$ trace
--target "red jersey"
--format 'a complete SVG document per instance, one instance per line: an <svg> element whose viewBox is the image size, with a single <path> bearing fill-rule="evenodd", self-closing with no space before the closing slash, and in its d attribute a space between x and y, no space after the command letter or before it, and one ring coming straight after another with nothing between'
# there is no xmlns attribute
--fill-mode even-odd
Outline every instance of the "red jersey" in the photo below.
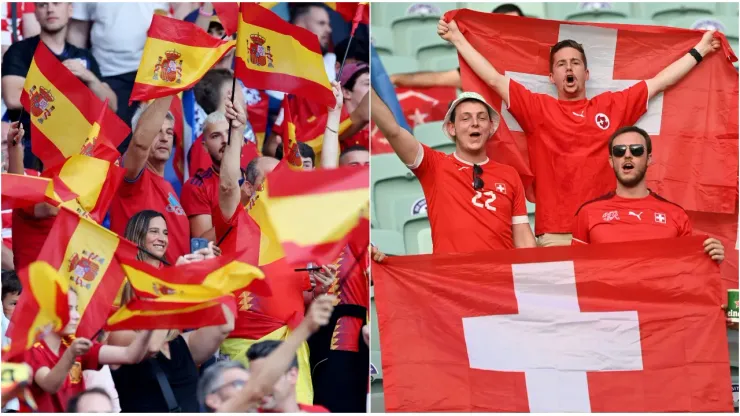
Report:
<svg viewBox="0 0 740 416"><path fill-rule="evenodd" d="M605 92L592 98L575 101L562 101L546 94L532 93L514 80L510 80L509 89L510 110L528 138L530 165L535 176L535 193L537 208L535 212L535 234L554 233L570 233L573 216L582 201L587 201L609 192L614 186L613 170L608 163L608 139L619 128L632 125L647 111L648 91L646 82L640 82L629 88L619 92Z"/></svg>
<svg viewBox="0 0 740 416"><path fill-rule="evenodd" d="M219 174L210 167L205 170L198 171L194 176L190 178L182 188L181 195L181 200L183 208L189 217L199 215L212 215L216 210L220 211L219 202L219 189L220 179Z"/></svg>
<svg viewBox="0 0 740 416"><path fill-rule="evenodd" d="M168 245L165 258L174 266L178 257L190 253L190 231L188 219L171 184L165 179L145 167L136 179L131 181L124 179L110 205L110 214L111 230L123 236L128 220L141 210L153 210L164 214L168 230Z"/></svg>
<svg viewBox="0 0 740 416"><path fill-rule="evenodd" d="M38 408L38 412L45 413L62 413L66 411L67 404L70 399L86 390L83 374L83 370L100 370L101 366L98 360L102 344L93 341L93 345L87 353L77 358L62 386L56 393L52 394L46 392L34 382L31 386L31 391ZM26 363L30 365L34 375L41 367L47 367L52 370L66 350L65 339L61 342L58 355L51 350L43 340L34 344L32 348L26 352L25 359ZM21 412L31 412L30 408L25 407Z"/></svg>
<svg viewBox="0 0 740 416"><path fill-rule="evenodd" d="M337 262L339 266L338 277L327 293L338 296L338 305L358 305L368 309L369 305L369 282L362 266L366 251L357 260L349 246L345 246ZM334 328L330 350L336 350L358 352L359 348L361 329L365 321L355 316L343 316L338 319Z"/></svg>
<svg viewBox="0 0 740 416"><path fill-rule="evenodd" d="M370 134L370 126L368 125L367 127L362 129L351 137L344 140L340 140L340 152L342 152L348 148L355 146L361 146L369 150Z"/></svg>
<svg viewBox="0 0 740 416"><path fill-rule="evenodd" d="M37 219L34 214L34 207L20 209L14 209L12 214L11 225L12 234L15 235L15 243L13 246L14 265L17 270L21 270L37 259L39 251L45 242L54 224L56 217L50 217L41 219Z"/></svg>
<svg viewBox="0 0 740 416"><path fill-rule="evenodd" d="M477 191L473 188L473 164L459 159L454 153L449 155L434 150L423 144L423 158L417 167L411 167L422 186L427 203L433 243L434 253L468 252L514 248L512 230L512 225L528 223L524 191L520 177L512 167L488 160L480 165L483 170L481 178L484 182L484 187Z"/></svg>
<svg viewBox="0 0 740 416"><path fill-rule="evenodd" d="M656 194L651 192L647 197L635 199L622 198L612 192L599 198L583 204L577 213L573 227L573 244L586 243L606 243L658 239L688 236L692 235L692 227L687 214L680 206L664 199Z"/></svg>

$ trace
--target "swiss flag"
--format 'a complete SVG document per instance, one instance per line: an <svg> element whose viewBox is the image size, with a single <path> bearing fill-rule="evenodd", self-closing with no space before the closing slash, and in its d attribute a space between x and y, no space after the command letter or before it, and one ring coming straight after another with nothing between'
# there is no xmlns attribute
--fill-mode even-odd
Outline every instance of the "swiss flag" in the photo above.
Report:
<svg viewBox="0 0 740 416"><path fill-rule="evenodd" d="M725 317L720 307L727 295L721 288L718 267L702 250L703 236L675 239L567 247L543 248L461 254L391 257L384 264L372 264L382 356L386 412L688 412L733 411Z"/></svg>
<svg viewBox="0 0 740 416"><path fill-rule="evenodd" d="M687 210L735 214L738 203L738 73L731 63L737 60L723 34L716 33L721 42L720 50L708 56L679 82L649 102L648 113L639 121L653 139L653 164L648 171L648 184L652 190ZM465 9L448 12L444 20L455 20L467 39L500 72L520 82L538 83L546 89L549 72L549 51L559 40L571 38L585 45L591 77L587 85L587 91L622 90L626 82L650 79L692 49L703 36L703 31L653 26L573 22L564 22L477 12ZM489 146L489 156L518 169L526 187L530 184L537 167L529 165L526 137L505 108L501 125ZM496 109L501 110L501 99L471 69L464 60L460 59L463 90L480 92ZM600 48L588 47L589 43L600 43ZM608 154L604 142L604 158ZM527 199L533 200L531 190Z"/></svg>

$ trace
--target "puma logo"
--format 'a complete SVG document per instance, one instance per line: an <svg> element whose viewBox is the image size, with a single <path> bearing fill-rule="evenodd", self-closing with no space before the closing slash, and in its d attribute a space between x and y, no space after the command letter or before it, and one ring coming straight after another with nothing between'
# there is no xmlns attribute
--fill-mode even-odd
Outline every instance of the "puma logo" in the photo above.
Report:
<svg viewBox="0 0 740 416"><path fill-rule="evenodd" d="M461 167L457 170L462 171L469 168L470 167L464 166L462 167Z"/></svg>
<svg viewBox="0 0 740 416"><path fill-rule="evenodd" d="M635 213L631 211L630 210L628 215L637 217L639 221L640 220L641 222L641 216L643 212L641 212L638 214Z"/></svg>
<svg viewBox="0 0 740 416"><path fill-rule="evenodd" d="M572 112L572 114L578 117L585 118L584 113L583 115L583 111L582 110L580 114L575 112Z"/></svg>

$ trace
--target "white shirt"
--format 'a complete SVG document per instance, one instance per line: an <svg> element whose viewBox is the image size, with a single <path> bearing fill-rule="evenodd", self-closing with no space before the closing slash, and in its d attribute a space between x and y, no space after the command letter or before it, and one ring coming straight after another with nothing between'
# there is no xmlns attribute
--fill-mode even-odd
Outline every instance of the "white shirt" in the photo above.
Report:
<svg viewBox="0 0 740 416"><path fill-rule="evenodd" d="M86 389L90 389L96 387L101 388L107 392L111 398L113 403L113 409L114 413L120 413L121 409L118 395L112 376L111 371L108 365L104 365L99 371L89 370L83 370L83 376Z"/></svg>
<svg viewBox="0 0 740 416"><path fill-rule="evenodd" d="M164 2L115 2L109 3L98 2L94 3L74 3L72 18L83 21L91 21L90 42L92 46L92 53L99 65L102 76L106 77L138 71L138 69L147 35L155 10L169 11L169 5Z"/></svg>

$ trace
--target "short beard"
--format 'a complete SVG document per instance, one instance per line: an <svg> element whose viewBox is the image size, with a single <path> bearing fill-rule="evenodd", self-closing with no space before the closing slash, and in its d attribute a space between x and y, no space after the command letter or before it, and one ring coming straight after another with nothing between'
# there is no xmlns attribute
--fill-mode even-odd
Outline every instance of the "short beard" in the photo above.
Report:
<svg viewBox="0 0 740 416"><path fill-rule="evenodd" d="M618 182L623 186L627 188L633 188L642 182L646 174L647 168L646 167L640 171L638 171L638 175L633 178L635 179L626 180L626 181L621 178L619 172L620 168L616 167L614 169ZM637 169L636 167L633 169Z"/></svg>

